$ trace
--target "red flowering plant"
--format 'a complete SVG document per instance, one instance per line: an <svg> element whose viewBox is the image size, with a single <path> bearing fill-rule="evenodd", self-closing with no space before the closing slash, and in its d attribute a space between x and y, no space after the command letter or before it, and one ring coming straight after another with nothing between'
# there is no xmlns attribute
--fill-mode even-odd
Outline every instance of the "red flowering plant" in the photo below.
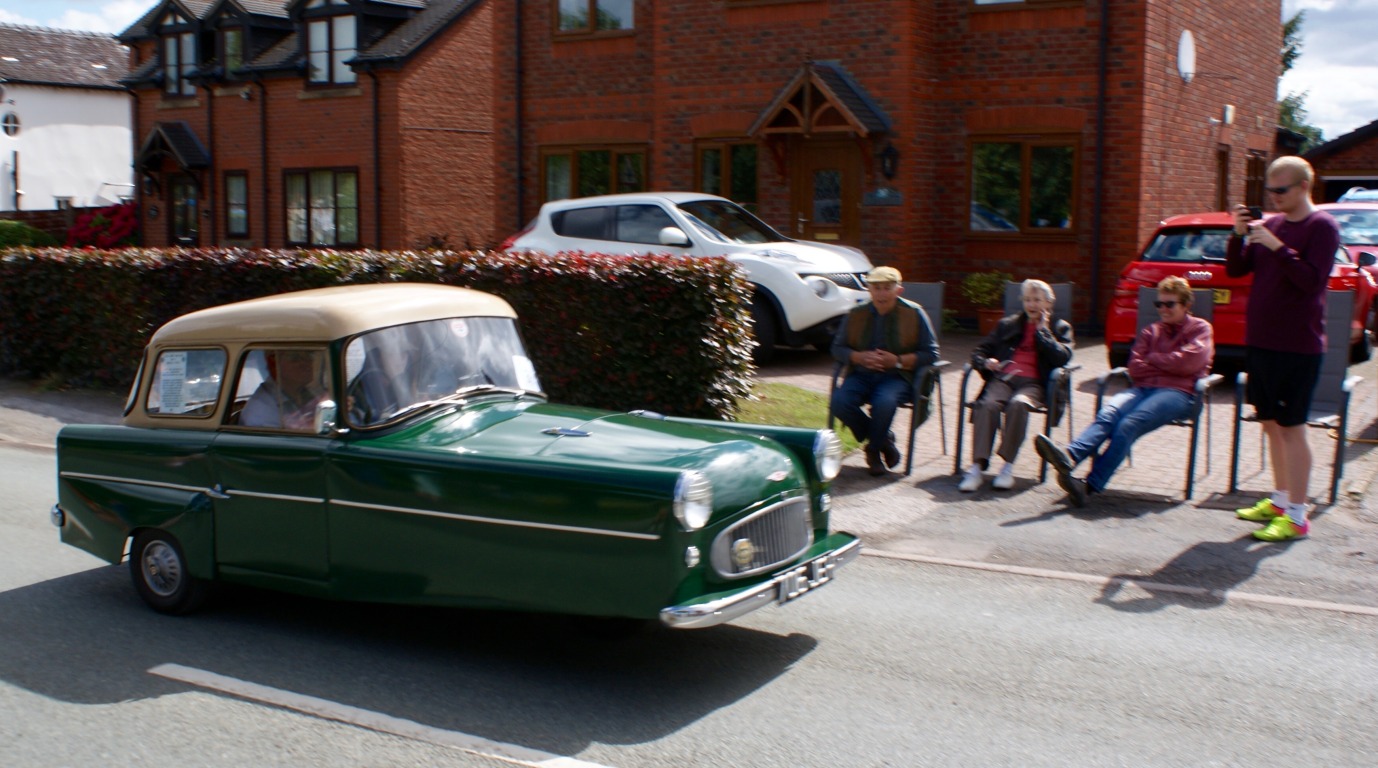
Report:
<svg viewBox="0 0 1378 768"><path fill-rule="evenodd" d="M77 217L73 226L69 228L65 245L69 247L92 247L104 249L134 245L138 222L134 202L116 204L84 213Z"/></svg>

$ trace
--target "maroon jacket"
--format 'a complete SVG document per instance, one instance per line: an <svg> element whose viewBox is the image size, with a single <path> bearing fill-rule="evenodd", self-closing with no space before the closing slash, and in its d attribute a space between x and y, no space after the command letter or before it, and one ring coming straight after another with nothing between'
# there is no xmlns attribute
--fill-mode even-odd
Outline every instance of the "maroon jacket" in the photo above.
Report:
<svg viewBox="0 0 1378 768"><path fill-rule="evenodd" d="M1161 321L1150 324L1139 332L1132 348L1127 370L1135 386L1152 388L1169 387L1193 394L1195 382L1209 373L1214 351L1212 325L1198 317L1187 315L1181 324L1170 324Z"/></svg>

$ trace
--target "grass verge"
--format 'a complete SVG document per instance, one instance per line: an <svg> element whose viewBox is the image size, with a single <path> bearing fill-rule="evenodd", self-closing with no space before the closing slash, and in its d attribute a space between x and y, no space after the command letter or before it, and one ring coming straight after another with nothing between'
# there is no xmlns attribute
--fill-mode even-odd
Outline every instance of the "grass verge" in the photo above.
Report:
<svg viewBox="0 0 1378 768"><path fill-rule="evenodd" d="M828 408L827 395L791 385L775 382L758 382L753 388L751 396L741 404L738 422L814 428L826 427ZM849 453L859 445L850 433L839 424L836 428L843 444L844 453Z"/></svg>

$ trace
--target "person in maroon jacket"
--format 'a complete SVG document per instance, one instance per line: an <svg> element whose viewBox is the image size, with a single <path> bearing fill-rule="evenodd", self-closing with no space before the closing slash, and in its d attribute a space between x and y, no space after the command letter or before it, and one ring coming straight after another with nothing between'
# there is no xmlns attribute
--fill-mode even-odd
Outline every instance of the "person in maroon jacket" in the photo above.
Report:
<svg viewBox="0 0 1378 768"><path fill-rule="evenodd" d="M1272 206L1282 214L1263 220L1252 219L1244 205L1234 207L1234 231L1227 249L1226 272L1232 277L1254 274L1246 315L1247 399L1254 407L1267 439L1276 489L1271 496L1235 513L1240 518L1268 524L1253 535L1265 541L1282 541L1308 535L1308 487L1313 460L1306 434L1306 424L1325 349L1325 294L1334 256L1340 242L1338 223L1328 213L1318 210L1310 198L1315 173L1309 163L1297 156L1280 157L1269 166L1265 188Z"/></svg>
<svg viewBox="0 0 1378 768"><path fill-rule="evenodd" d="M1193 293L1186 279L1172 275L1158 283L1158 297L1154 304L1161 319L1139 331L1129 355L1128 370L1133 386L1111 398L1098 413L1096 419L1064 450L1043 433L1035 436L1035 448L1056 470L1059 483L1075 506L1084 506L1088 494L1102 491L1135 442L1140 437L1164 425L1190 415L1196 381L1209 373L1214 352L1212 324L1189 314ZM1085 480L1071 476L1076 464L1092 457L1092 469Z"/></svg>

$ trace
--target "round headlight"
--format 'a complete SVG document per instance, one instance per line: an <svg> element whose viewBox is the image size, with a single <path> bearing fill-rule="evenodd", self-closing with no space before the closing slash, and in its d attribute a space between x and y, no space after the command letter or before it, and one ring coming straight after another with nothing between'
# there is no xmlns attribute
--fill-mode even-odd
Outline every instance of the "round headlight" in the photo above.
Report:
<svg viewBox="0 0 1378 768"><path fill-rule="evenodd" d="M819 298L826 299L831 298L838 290L836 284L832 281L816 275L812 275L804 278L804 281Z"/></svg>
<svg viewBox="0 0 1378 768"><path fill-rule="evenodd" d="M682 472L676 485L673 506L675 516L686 531L695 531L705 526L712 514L712 489L711 482L703 473L695 471Z"/></svg>
<svg viewBox="0 0 1378 768"><path fill-rule="evenodd" d="M822 480L830 481L836 478L840 471L842 460L842 444L840 438L830 429L819 430L815 440L813 450L816 468Z"/></svg>

